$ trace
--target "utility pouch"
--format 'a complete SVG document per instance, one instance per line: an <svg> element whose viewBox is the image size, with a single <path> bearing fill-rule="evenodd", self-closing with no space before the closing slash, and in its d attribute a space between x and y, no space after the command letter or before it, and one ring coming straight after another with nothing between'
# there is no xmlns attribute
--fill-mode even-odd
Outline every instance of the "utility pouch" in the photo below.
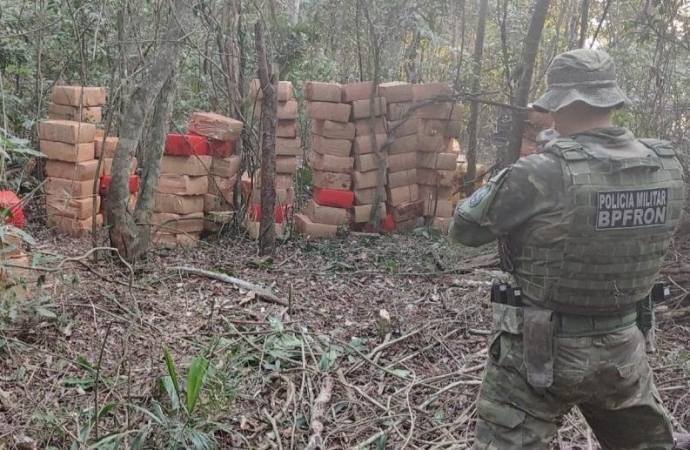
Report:
<svg viewBox="0 0 690 450"><path fill-rule="evenodd" d="M524 353L524 362L527 374L527 380L537 393L543 395L548 387L553 383L553 367L556 355L556 345L555 334L557 326L554 312L546 309L531 307L524 309L523 339Z"/></svg>

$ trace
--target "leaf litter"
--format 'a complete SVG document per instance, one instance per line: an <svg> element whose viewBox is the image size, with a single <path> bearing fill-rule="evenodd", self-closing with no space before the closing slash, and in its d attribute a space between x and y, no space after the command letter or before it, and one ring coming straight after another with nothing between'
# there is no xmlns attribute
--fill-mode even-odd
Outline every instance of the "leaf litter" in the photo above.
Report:
<svg viewBox="0 0 690 450"><path fill-rule="evenodd" d="M280 246L272 259L258 259L254 242L226 236L187 250L154 249L147 260L136 267L131 281L128 272L108 257L65 265L55 274L51 301L57 306L4 329L0 337L3 355L0 359L0 443L39 443L41 448L105 447L104 436L142 437L148 448L172 448L165 437L183 404L193 405L194 413L183 423L195 426L198 449L210 442L218 448L285 449L469 449L473 439L474 404L481 381L492 320L488 298L489 282L498 268L494 245L477 250L461 248L434 236L397 235L373 237L359 235L316 241L294 238ZM661 394L678 427L690 428L690 365L684 344L690 336L688 321L672 320L660 323L658 353L650 358ZM568 416L552 446L588 447L593 438L576 410ZM74 257L88 252L87 242L38 232L43 251ZM198 395L198 402L178 399L166 404L163 393L173 391L164 354L176 362L176 380L204 368L203 382L191 375L179 388L187 395ZM170 268L187 267L222 275L215 278ZM229 277L257 285L256 289L225 282ZM97 421L92 411L112 405ZM673 289L679 298L685 284L680 283Z"/></svg>

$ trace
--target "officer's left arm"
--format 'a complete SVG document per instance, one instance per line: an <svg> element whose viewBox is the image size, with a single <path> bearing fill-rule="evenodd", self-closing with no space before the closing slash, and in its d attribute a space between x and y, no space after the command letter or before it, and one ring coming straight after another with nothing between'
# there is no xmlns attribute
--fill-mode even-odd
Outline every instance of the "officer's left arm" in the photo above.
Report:
<svg viewBox="0 0 690 450"><path fill-rule="evenodd" d="M535 215L553 210L559 205L563 189L563 181L560 162L550 155L536 154L521 159L496 175L470 197L458 205L450 226L449 235L452 240L467 246L476 247L490 242L513 231L524 224Z"/></svg>

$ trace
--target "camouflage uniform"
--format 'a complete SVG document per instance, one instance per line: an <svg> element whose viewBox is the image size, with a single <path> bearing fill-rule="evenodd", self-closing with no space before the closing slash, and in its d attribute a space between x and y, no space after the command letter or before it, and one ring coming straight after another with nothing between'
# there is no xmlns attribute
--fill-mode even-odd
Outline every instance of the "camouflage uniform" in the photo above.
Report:
<svg viewBox="0 0 690 450"><path fill-rule="evenodd" d="M500 173L457 208L449 233L452 240L475 247L503 237L516 282L537 286L524 292L525 308L517 308L494 304L495 332L489 344L489 357L478 401L474 449L546 449L557 432L562 417L577 405L604 449L674 449L672 428L652 379L652 372L646 358L644 337L636 325L637 312L633 307L643 289L649 291L682 210L683 200L682 177L676 158L654 148L640 144L628 129L615 127L592 130L548 143L541 152L521 159ZM570 162L564 155L573 148L587 159L614 164L631 161L641 165L653 160L659 167L646 171L668 182L662 220L633 227L631 210L629 228L619 227L608 235L611 242L601 241L600 226L610 225L601 218L585 217L594 206L596 192L584 199L567 181L578 177L568 172L569 164L582 166L582 161ZM535 109L553 111L579 100L600 108L619 107L629 102L616 85L613 64L603 51L578 50L557 56L549 72L549 90L535 105ZM528 324L532 315L546 315L550 329L547 333ZM589 251L592 267L585 262L573 263L572 254ZM590 237L599 236L600 248L586 248ZM617 293L616 280L626 296L611 300ZM551 354L550 361L540 360L539 352ZM551 274L569 266L570 273ZM552 353L542 352L541 347L551 347ZM564 228L566 218L575 224ZM571 298L571 303L557 301L562 298ZM590 179L598 179L594 168ZM636 236L647 236L637 244ZM624 251L624 257L610 253ZM607 294L595 299L598 291ZM641 177L641 184L652 179ZM553 251L561 253L557 260ZM609 298L610 288L616 290Z"/></svg>

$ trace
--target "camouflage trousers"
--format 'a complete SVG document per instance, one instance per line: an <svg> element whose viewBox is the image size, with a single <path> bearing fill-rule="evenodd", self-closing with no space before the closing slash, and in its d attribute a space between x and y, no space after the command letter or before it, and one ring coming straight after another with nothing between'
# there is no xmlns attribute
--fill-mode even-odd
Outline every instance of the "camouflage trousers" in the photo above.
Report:
<svg viewBox="0 0 690 450"><path fill-rule="evenodd" d="M625 450L629 449L664 450L673 448L672 428L652 379L652 372L646 358L644 337L635 325L622 330L602 335L583 337L555 337L557 352L554 364L554 382L541 396L528 384L523 359L522 336L499 331L492 337L489 348L489 358L477 403L477 417L474 450L547 449L551 440L557 433L563 417L575 406L580 409L603 449Z"/></svg>

